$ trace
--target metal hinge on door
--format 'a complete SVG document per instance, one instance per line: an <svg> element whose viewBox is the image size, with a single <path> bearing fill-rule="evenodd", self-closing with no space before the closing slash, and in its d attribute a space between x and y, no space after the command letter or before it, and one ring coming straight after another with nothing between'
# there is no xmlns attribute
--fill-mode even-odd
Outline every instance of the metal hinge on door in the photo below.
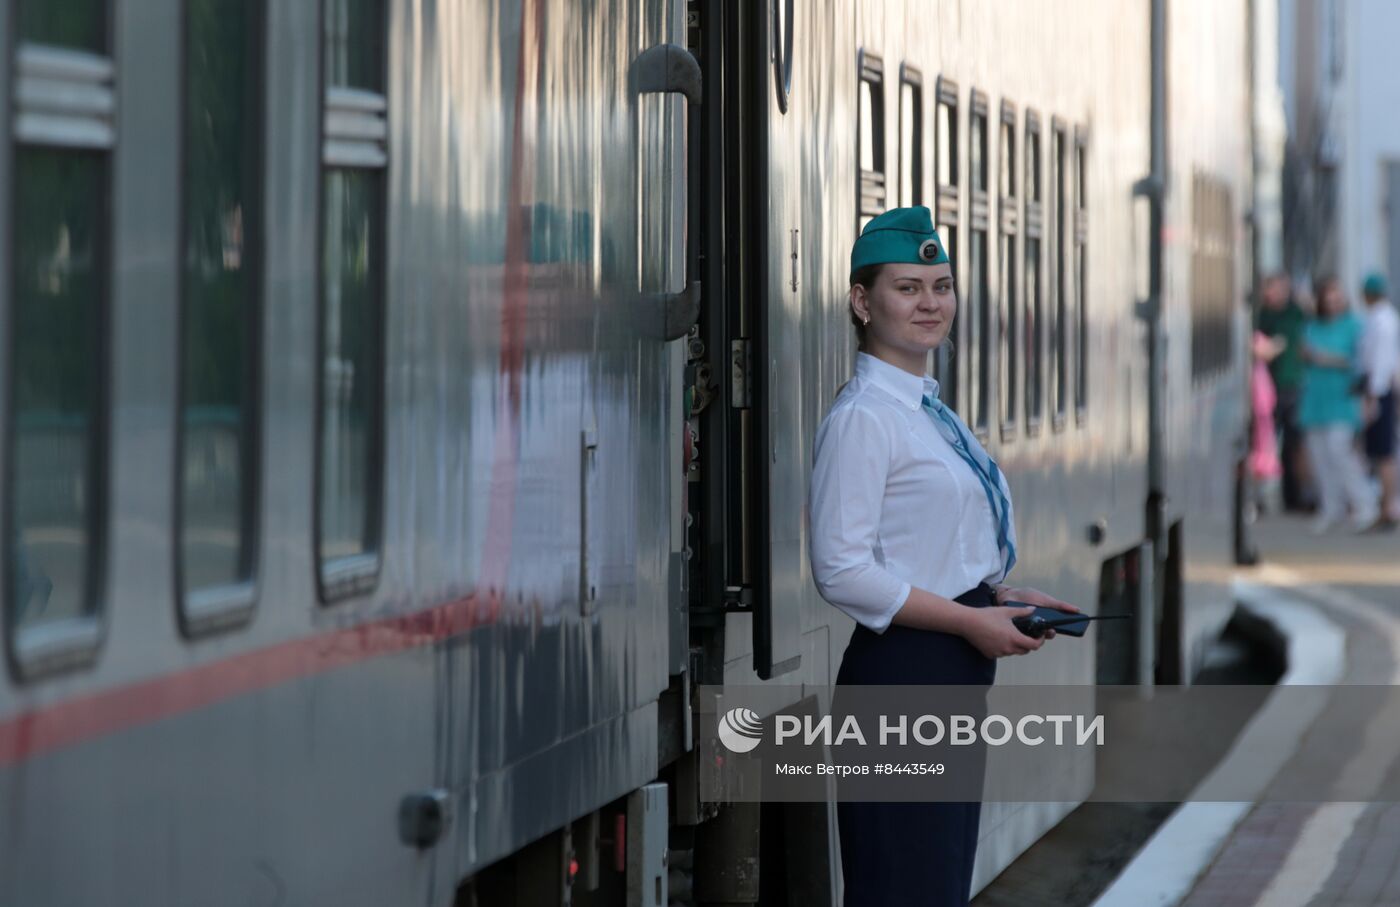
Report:
<svg viewBox="0 0 1400 907"><path fill-rule="evenodd" d="M736 339L731 341L731 406L737 409L745 409L750 407L752 401L749 377L752 371L751 364L751 342L747 339Z"/></svg>

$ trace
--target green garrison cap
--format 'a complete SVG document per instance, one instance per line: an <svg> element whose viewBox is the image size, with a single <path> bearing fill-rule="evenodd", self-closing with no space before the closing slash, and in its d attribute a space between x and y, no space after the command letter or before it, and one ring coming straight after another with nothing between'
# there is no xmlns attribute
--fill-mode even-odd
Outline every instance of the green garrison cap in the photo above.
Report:
<svg viewBox="0 0 1400 907"><path fill-rule="evenodd" d="M1379 297L1385 296L1387 292L1386 280L1380 273L1372 272L1365 277L1363 284L1363 293L1369 295Z"/></svg>
<svg viewBox="0 0 1400 907"><path fill-rule="evenodd" d="M851 273L870 265L889 263L929 264L949 263L949 259L941 241L934 230L930 211L925 205L892 209L872 219L865 227L853 246L851 256Z"/></svg>

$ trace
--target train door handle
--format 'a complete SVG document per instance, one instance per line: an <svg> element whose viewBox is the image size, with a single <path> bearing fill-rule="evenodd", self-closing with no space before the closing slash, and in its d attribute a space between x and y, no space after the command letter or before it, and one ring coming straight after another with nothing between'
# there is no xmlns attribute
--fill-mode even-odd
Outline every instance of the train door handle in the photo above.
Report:
<svg viewBox="0 0 1400 907"><path fill-rule="evenodd" d="M691 281L684 290L674 293L660 293L648 294L648 308L659 309L662 325L661 335L664 340L670 341L682 338L687 334L698 318L701 299L701 281Z"/></svg>
<svg viewBox="0 0 1400 907"><path fill-rule="evenodd" d="M677 93L685 97L690 104L700 104L702 94L702 71L696 58L684 47L670 42L648 47L633 60L630 75L633 89L637 94L658 93ZM685 336L698 319L701 294L700 282L692 281L680 292L647 294L651 317L659 317L661 338L668 342ZM683 254L680 261L685 262L687 256Z"/></svg>
<svg viewBox="0 0 1400 907"><path fill-rule="evenodd" d="M631 70L634 89L638 93L680 93L692 104L701 104L703 77L699 63L687 49L672 43L663 43L648 48L640 53L633 62Z"/></svg>

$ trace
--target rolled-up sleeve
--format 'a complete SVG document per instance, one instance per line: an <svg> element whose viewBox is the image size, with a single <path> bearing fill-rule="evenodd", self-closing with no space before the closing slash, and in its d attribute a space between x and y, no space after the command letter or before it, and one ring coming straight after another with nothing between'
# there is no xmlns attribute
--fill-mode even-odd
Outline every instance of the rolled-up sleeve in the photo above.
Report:
<svg viewBox="0 0 1400 907"><path fill-rule="evenodd" d="M874 414L854 405L844 405L832 410L819 428L815 442L813 471L809 493L809 554L815 582L822 597L871 630L882 633L910 595L911 586L878 564L875 555L886 481L891 459L891 440L887 429Z"/></svg>

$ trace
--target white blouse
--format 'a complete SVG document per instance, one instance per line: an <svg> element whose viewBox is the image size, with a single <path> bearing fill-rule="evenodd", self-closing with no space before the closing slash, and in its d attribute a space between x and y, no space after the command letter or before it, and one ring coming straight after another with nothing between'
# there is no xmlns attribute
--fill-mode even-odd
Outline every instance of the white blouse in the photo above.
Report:
<svg viewBox="0 0 1400 907"><path fill-rule="evenodd" d="M921 405L923 395L938 395L938 383L927 375L920 377L863 352L857 352L854 377L842 389L817 430L809 498L809 554L815 581L822 597L871 630L883 632L915 586L951 599L978 586L1004 579L993 514L978 476L944 438ZM1011 492L1001 478L1009 502Z"/></svg>
<svg viewBox="0 0 1400 907"><path fill-rule="evenodd" d="M1364 328L1360 343L1360 364L1367 377L1367 390L1370 395L1378 398L1393 388L1397 374L1400 370L1400 323L1395 308L1387 301L1382 301L1368 307L1365 312Z"/></svg>

